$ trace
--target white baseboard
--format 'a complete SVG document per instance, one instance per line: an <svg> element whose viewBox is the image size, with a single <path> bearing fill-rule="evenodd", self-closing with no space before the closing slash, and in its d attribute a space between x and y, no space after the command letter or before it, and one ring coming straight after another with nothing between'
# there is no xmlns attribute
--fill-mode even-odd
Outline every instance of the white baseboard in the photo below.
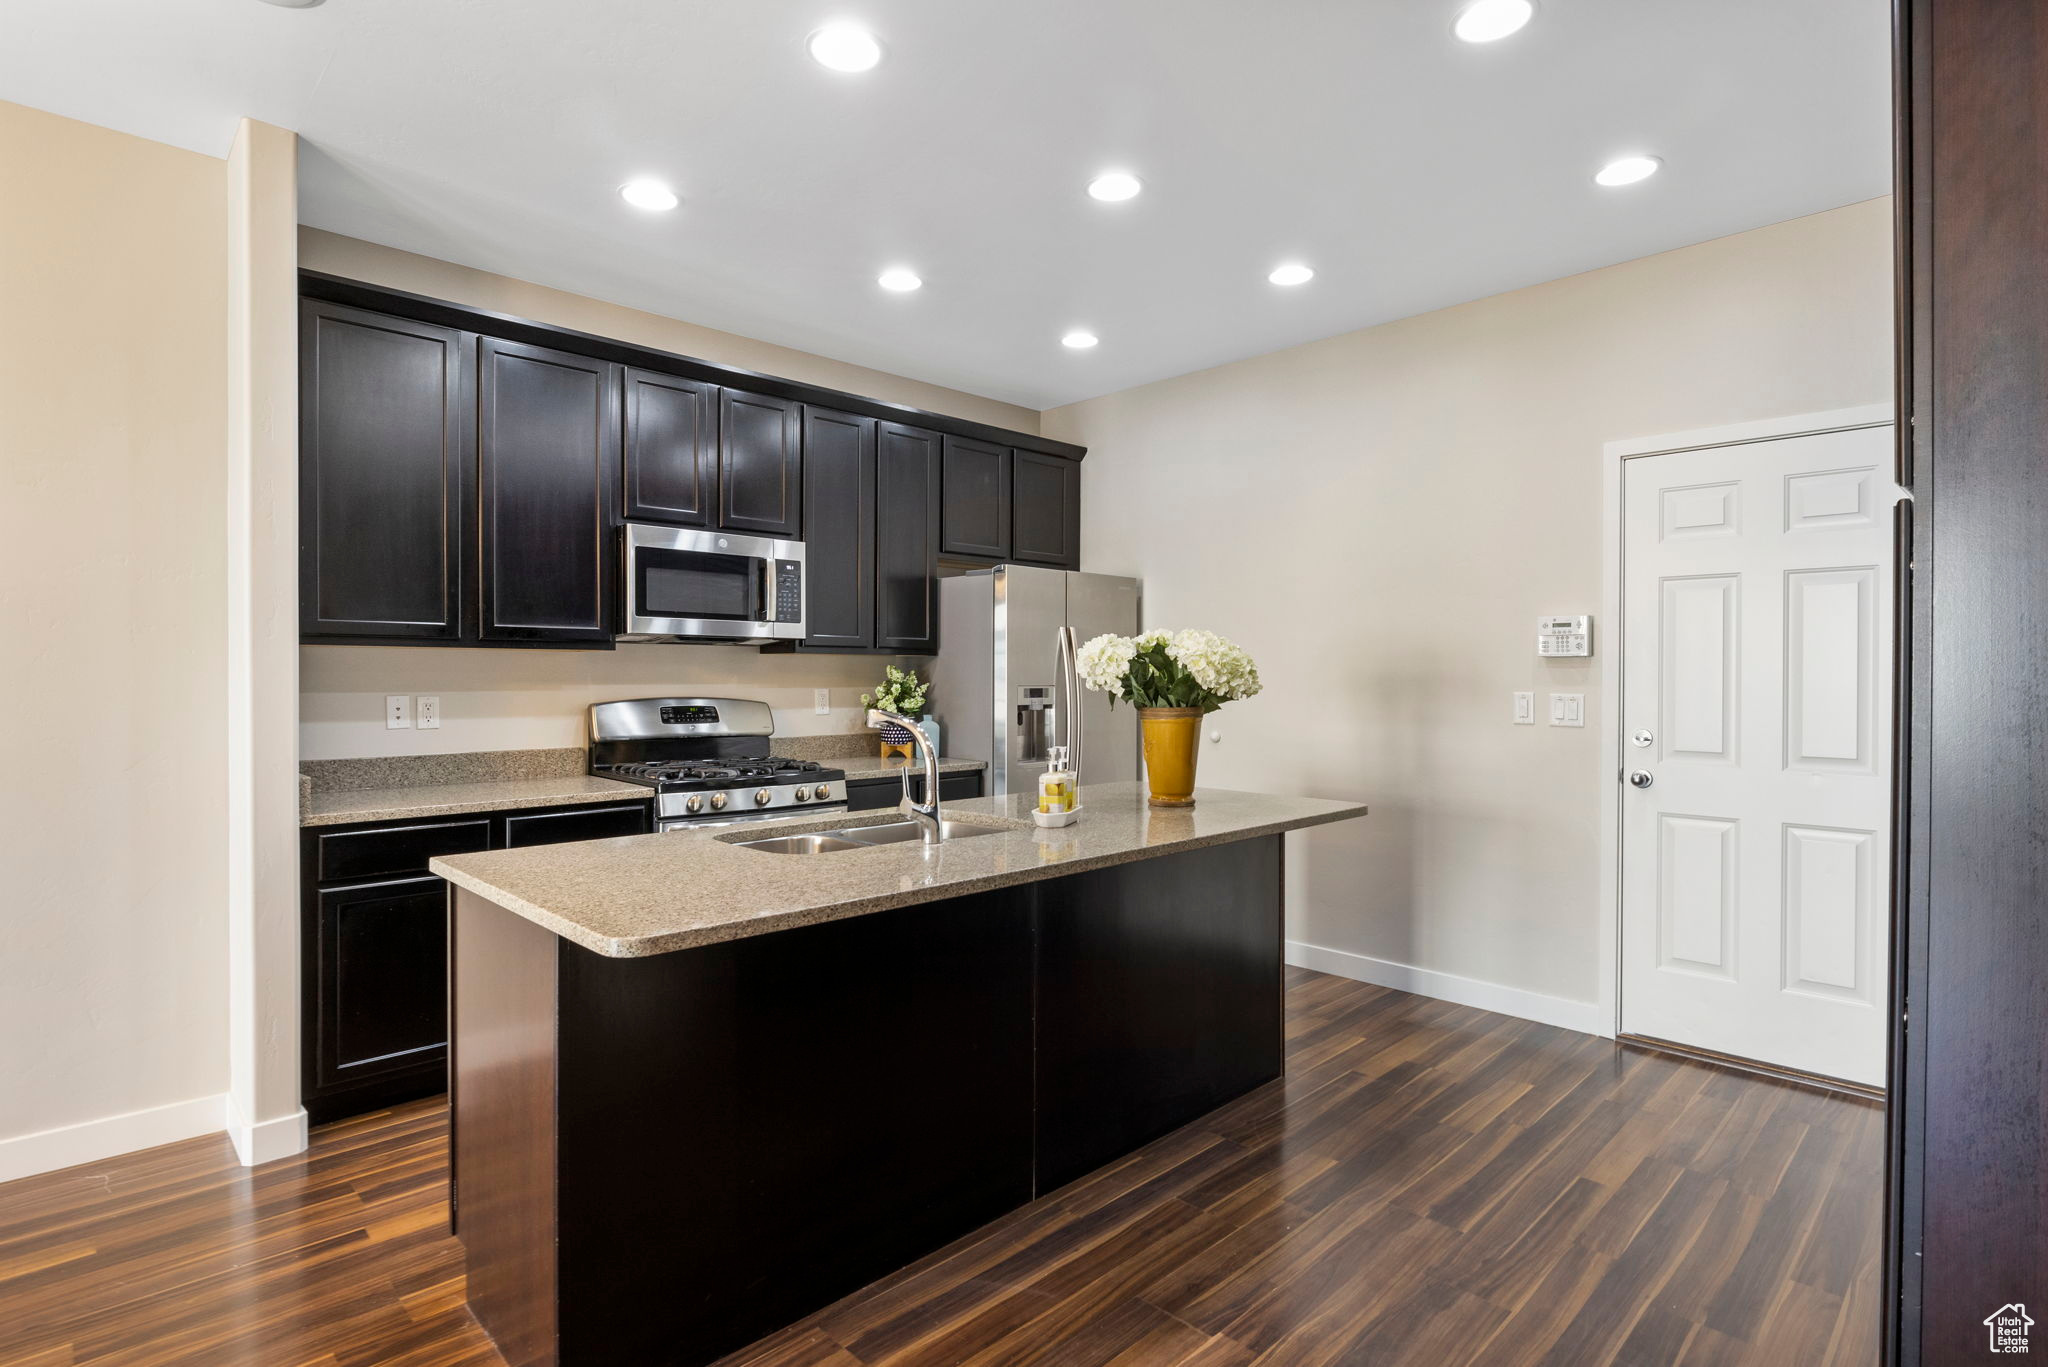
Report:
<svg viewBox="0 0 2048 1367"><path fill-rule="evenodd" d="M231 1141L243 1165L254 1166L299 1153L307 1148L309 1140L309 1120L304 1108L296 1108L292 1113L263 1122L250 1122L243 1118L233 1095L225 1098L226 1127Z"/></svg>
<svg viewBox="0 0 2048 1367"><path fill-rule="evenodd" d="M214 1095L0 1140L0 1182L98 1161L137 1150L220 1132L224 1128L227 1097Z"/></svg>
<svg viewBox="0 0 2048 1367"><path fill-rule="evenodd" d="M1291 965L1593 1035L1612 1036L1611 1022L1604 1022L1598 1003L1580 1002L1289 939L1285 944L1285 960Z"/></svg>

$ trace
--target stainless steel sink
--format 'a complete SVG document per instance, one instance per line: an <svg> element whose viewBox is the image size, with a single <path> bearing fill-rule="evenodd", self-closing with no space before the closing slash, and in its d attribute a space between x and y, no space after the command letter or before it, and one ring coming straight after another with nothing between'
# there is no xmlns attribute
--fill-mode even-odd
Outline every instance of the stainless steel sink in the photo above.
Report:
<svg viewBox="0 0 2048 1367"><path fill-rule="evenodd" d="M917 822L892 822L869 826L731 842L741 847L779 854L813 854L854 850L921 841L921 830ZM939 828L942 842L1000 833L1006 828L962 822L942 821Z"/></svg>
<svg viewBox="0 0 2048 1367"><path fill-rule="evenodd" d="M876 845L915 842L922 838L919 823L908 821L881 824L830 833L836 836L865 844ZM947 841L1001 833L1004 828L957 821L941 820L940 825L940 838Z"/></svg>

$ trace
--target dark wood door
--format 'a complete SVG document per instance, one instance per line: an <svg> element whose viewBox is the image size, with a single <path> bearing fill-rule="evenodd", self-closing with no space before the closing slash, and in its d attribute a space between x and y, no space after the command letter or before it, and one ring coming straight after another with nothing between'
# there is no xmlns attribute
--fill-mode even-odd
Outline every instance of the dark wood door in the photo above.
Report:
<svg viewBox="0 0 2048 1367"><path fill-rule="evenodd" d="M720 393L720 482L719 525L724 529L792 539L800 538L802 489L801 403L724 388Z"/></svg>
<svg viewBox="0 0 2048 1367"><path fill-rule="evenodd" d="M1011 448L969 438L949 436L944 439L942 549L945 554L1006 561L1011 556Z"/></svg>
<svg viewBox="0 0 2048 1367"><path fill-rule="evenodd" d="M1051 1190L1188 1121L1282 1072L1281 836L1273 836L1041 882L1038 902L1037 1191Z"/></svg>
<svg viewBox="0 0 2048 1367"><path fill-rule="evenodd" d="M719 386L637 367L624 371L624 519L708 528L716 516L719 456Z"/></svg>
<svg viewBox="0 0 2048 1367"><path fill-rule="evenodd" d="M941 441L935 433L886 421L878 431L874 643L877 648L903 653L935 654L939 648L937 563L940 534Z"/></svg>
<svg viewBox="0 0 2048 1367"><path fill-rule="evenodd" d="M1014 450L1012 458L1012 559L1076 570L1079 566L1080 498L1080 463L1025 450Z"/></svg>
<svg viewBox="0 0 2048 1367"><path fill-rule="evenodd" d="M463 636L465 513L471 477L464 385L464 354L474 341L470 334L330 303L301 303L301 634L308 638L363 638L455 642Z"/></svg>
<svg viewBox="0 0 2048 1367"><path fill-rule="evenodd" d="M446 889L439 877L415 876L321 891L317 896L314 923L316 955L313 979L314 1076L308 1081L313 1090L344 1088L440 1069L446 1060Z"/></svg>
<svg viewBox="0 0 2048 1367"><path fill-rule="evenodd" d="M862 651L874 645L876 592L876 420L808 406L803 419L806 648Z"/></svg>
<svg viewBox="0 0 2048 1367"><path fill-rule="evenodd" d="M608 644L611 638L611 604L616 571L611 512L618 476L619 366L548 348L487 338L479 343L479 440L481 491L481 640L499 642Z"/></svg>

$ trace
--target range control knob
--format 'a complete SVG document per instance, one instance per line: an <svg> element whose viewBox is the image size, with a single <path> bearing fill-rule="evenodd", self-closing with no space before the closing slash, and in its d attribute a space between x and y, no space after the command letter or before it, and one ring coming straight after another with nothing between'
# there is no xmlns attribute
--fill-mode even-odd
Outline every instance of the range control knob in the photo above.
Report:
<svg viewBox="0 0 2048 1367"><path fill-rule="evenodd" d="M815 799L820 801L827 800L831 795L829 786L825 784L818 784L814 791L814 795Z"/></svg>
<svg viewBox="0 0 2048 1367"><path fill-rule="evenodd" d="M771 800L771 794L769 790L764 788L756 791L753 799L756 806L766 806Z"/></svg>
<svg viewBox="0 0 2048 1367"><path fill-rule="evenodd" d="M685 802L686 811L693 814L700 812L703 806L702 796L690 795Z"/></svg>
<svg viewBox="0 0 2048 1367"><path fill-rule="evenodd" d="M793 798L797 802L807 801L810 796L810 789L807 787L800 786L794 790Z"/></svg>
<svg viewBox="0 0 2048 1367"><path fill-rule="evenodd" d="M723 810L727 805L728 800L726 794L722 793L713 793L710 800L713 810Z"/></svg>

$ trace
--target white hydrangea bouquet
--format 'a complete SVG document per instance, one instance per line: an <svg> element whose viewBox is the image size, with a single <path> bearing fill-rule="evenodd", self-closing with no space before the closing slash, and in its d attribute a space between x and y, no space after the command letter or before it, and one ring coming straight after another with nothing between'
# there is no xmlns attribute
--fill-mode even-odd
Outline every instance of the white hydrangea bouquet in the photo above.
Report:
<svg viewBox="0 0 2048 1367"><path fill-rule="evenodd" d="M1252 697L1262 690L1255 662L1241 647L1215 633L1191 629L1176 631L1153 630L1133 638L1107 634L1089 640L1077 653L1077 668L1088 689L1109 694L1112 708L1119 698L1139 709L1152 807L1193 807L1194 778L1201 718L1229 701Z"/></svg>

